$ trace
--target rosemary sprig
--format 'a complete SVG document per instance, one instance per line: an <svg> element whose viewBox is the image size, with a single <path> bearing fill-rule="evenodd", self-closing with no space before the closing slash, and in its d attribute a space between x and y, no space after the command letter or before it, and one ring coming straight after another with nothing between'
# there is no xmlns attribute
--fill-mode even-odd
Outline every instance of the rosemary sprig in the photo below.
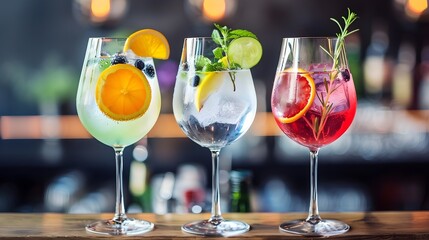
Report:
<svg viewBox="0 0 429 240"><path fill-rule="evenodd" d="M339 21L333 18L330 18L330 20L334 21L338 26L341 32L336 34L337 38L337 40L334 51L334 56L332 56L330 52L325 49L324 47L320 46L324 52L325 51L333 60L333 63L332 70L338 70L339 68L338 63L339 65L339 59L341 52L341 50L344 46L345 38L350 35L360 30L356 29L349 32L348 30L350 26L357 18L357 14L353 12L348 8L348 15L346 19L344 16L342 18L344 22L344 27L341 25ZM335 77L331 77L331 80L335 79Z"/></svg>
<svg viewBox="0 0 429 240"><path fill-rule="evenodd" d="M320 119L316 116L312 121L312 125L307 121L309 125L313 130L313 134L316 140L319 138L328 118L329 113L333 110L333 103L329 102L330 95L338 88L338 86L332 89L332 85L337 76L340 72L340 68L339 64L340 60L341 52L344 47L345 38L353 33L357 32L360 29L357 29L350 31L349 30L350 25L357 19L357 14L353 12L348 8L348 14L347 18L343 16L344 26L341 25L339 21L333 18L330 18L330 20L334 21L338 26L341 32L336 34L337 40L335 46L333 55L327 50L324 47L320 46L322 50L328 54L333 60L332 70L330 72L329 76L329 80L324 79L324 84L326 92L325 98L321 93L316 95L321 104L321 115Z"/></svg>

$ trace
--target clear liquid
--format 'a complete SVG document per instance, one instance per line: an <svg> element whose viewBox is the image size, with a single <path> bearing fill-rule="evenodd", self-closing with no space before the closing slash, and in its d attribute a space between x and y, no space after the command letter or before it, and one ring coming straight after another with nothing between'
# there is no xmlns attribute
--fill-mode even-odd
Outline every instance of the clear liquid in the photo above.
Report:
<svg viewBox="0 0 429 240"><path fill-rule="evenodd" d="M190 139L202 146L212 149L220 149L240 138L250 127L254 119L256 112L256 95L250 70L240 70L234 72L236 89L234 90L230 75L228 71L216 72L218 80L222 82L217 88L212 91L200 111L195 107L195 97L198 86L193 86L193 80L196 73L194 72L179 71L177 77L173 99L173 109L176 120L181 128ZM204 79L205 73L198 73L200 79Z"/></svg>
<svg viewBox="0 0 429 240"><path fill-rule="evenodd" d="M96 102L95 93L96 85L100 74L104 68L102 59L89 59L83 67L76 101L78 115L82 123L86 129L94 138L107 145L114 147L124 147L132 144L138 141L148 133L155 123L159 115L161 106L161 97L156 72L153 79L144 73L149 82L152 93L152 98L148 110L139 118L127 121L119 121L112 119L104 114L99 108ZM154 66L153 60L150 58L142 59L145 63ZM128 58L129 64L133 65L135 60Z"/></svg>

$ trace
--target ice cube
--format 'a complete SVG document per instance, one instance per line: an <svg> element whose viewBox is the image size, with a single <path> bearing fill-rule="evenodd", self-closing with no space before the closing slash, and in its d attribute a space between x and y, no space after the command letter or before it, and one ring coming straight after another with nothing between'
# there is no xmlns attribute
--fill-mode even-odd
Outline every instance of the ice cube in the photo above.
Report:
<svg viewBox="0 0 429 240"><path fill-rule="evenodd" d="M348 99L348 96L347 85L345 81L336 79L338 80L335 80L333 86L335 90L331 93L330 99L331 100L329 101L334 103L332 112L339 112L347 110L350 106Z"/></svg>
<svg viewBox="0 0 429 240"><path fill-rule="evenodd" d="M326 89L328 88L330 91L329 99L328 100L328 104L333 104L332 112L340 112L345 110L349 108L349 103L347 93L347 86L343 80L336 79L330 84L328 79L325 85L323 80L318 82L316 85L316 96L312 105L311 109L316 111L320 111L322 107L322 103L321 100L327 102L327 93Z"/></svg>
<svg viewBox="0 0 429 240"><path fill-rule="evenodd" d="M313 72L325 72L330 69L332 69L332 64L326 63L319 63L315 64L311 64L308 68L308 71Z"/></svg>
<svg viewBox="0 0 429 240"><path fill-rule="evenodd" d="M312 76L316 85L316 86L320 84L324 84L325 80L328 84L330 80L329 72L316 72L312 74Z"/></svg>
<svg viewBox="0 0 429 240"><path fill-rule="evenodd" d="M313 74L313 78L316 86L316 96L312 105L311 109L315 111L320 111L320 110L322 106L322 102L320 101L325 101L326 99L327 93L326 89L328 85L329 88L329 75L326 73L316 73L318 74Z"/></svg>
<svg viewBox="0 0 429 240"><path fill-rule="evenodd" d="M216 122L218 123L233 124L238 124L245 113L246 114L250 108L250 104L241 99L237 97L233 96L233 94L227 95L214 94L210 96L204 104L204 106L199 113L197 117L199 120L202 126L207 126Z"/></svg>
<svg viewBox="0 0 429 240"><path fill-rule="evenodd" d="M124 53L125 55L128 60L132 59L136 59L141 58L135 54L131 49L129 49L125 52Z"/></svg>
<svg viewBox="0 0 429 240"><path fill-rule="evenodd" d="M201 126L207 126L216 122L217 122L216 116L220 105L220 101L221 99L218 94L212 94L205 101L203 106L197 114L195 115L199 122L200 122Z"/></svg>
<svg viewBox="0 0 429 240"><path fill-rule="evenodd" d="M247 112L250 107L250 104L246 102L239 98L231 96L226 96L228 97L221 98L220 105L220 110L218 113L219 122L231 124L238 124L241 119L246 112Z"/></svg>

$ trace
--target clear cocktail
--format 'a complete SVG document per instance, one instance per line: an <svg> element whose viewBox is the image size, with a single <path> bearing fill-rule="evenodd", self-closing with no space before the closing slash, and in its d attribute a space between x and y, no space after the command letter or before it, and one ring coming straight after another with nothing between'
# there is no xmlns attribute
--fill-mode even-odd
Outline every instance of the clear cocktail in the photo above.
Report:
<svg viewBox="0 0 429 240"><path fill-rule="evenodd" d="M76 103L78 115L83 125L92 136L101 142L113 148L116 162L116 197L115 214L112 219L97 221L86 226L86 230L93 233L112 235L132 235L141 234L152 230L154 226L152 222L128 218L125 212L124 203L122 174L123 170L123 152L124 148L136 142L145 136L154 125L160 113L161 97L155 68L152 58L166 59L169 55L169 49L168 42L162 34L152 29L145 29L136 32L127 38L89 38L88 45L77 92Z"/></svg>
<svg viewBox="0 0 429 240"><path fill-rule="evenodd" d="M217 236L229 236L249 231L250 225L241 221L224 219L221 214L219 182L219 154L221 149L238 139L250 128L256 113L256 95L252 76L249 69L258 63L262 54L262 47L254 34L245 30L234 30L216 25L217 29L213 31L211 38L186 38L184 42L181 61L176 80L173 97L173 110L177 123L189 138L203 147L209 148L211 152L213 169L212 180L212 204L211 217L205 220L188 223L182 226L183 231L194 234Z"/></svg>

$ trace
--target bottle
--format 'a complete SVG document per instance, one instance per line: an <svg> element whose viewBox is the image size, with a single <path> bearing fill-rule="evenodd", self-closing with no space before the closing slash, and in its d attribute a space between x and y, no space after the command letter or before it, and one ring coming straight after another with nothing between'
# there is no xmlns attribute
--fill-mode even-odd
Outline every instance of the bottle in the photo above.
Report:
<svg viewBox="0 0 429 240"><path fill-rule="evenodd" d="M231 171L230 175L231 189L231 199L230 212L252 212L251 205L250 197L251 187L251 171L242 170L240 171Z"/></svg>
<svg viewBox="0 0 429 240"><path fill-rule="evenodd" d="M401 108L408 108L411 106L413 98L413 73L415 65L415 61L416 55L414 47L408 43L402 43L398 51L398 58L397 63L393 69L392 86L392 97L393 103L397 106Z"/></svg>
<svg viewBox="0 0 429 240"><path fill-rule="evenodd" d="M375 100L383 100L383 93L387 81L386 78L387 66L386 52L388 48L389 42L389 38L386 31L384 26L382 27L375 25L375 29L372 34L371 38L371 42L367 49L366 53L366 57L363 63L364 84L365 92L366 96L371 98Z"/></svg>
<svg viewBox="0 0 429 240"><path fill-rule="evenodd" d="M129 190L133 200L133 205L134 203L136 207L140 208L139 212L152 212L151 197L151 187L149 183L149 172L148 168L145 163L140 161L135 160L131 162L130 169Z"/></svg>

